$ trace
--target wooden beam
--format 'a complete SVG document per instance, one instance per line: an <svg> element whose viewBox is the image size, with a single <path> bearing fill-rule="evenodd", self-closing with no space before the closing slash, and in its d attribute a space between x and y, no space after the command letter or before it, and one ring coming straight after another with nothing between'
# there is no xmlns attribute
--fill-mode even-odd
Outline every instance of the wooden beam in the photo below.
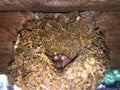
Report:
<svg viewBox="0 0 120 90"><path fill-rule="evenodd" d="M35 11L46 12L67 12L74 11L79 10L77 11L92 10L103 10L107 11L105 10L110 11L120 11L120 0L0 0L0 11L33 11L37 12Z"/></svg>

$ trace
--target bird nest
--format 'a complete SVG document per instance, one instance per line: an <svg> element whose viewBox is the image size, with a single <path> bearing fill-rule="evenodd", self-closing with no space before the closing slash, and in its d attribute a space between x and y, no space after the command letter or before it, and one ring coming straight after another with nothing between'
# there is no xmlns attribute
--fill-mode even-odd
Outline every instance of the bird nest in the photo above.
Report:
<svg viewBox="0 0 120 90"><path fill-rule="evenodd" d="M104 37L95 26L95 18L97 17L98 13L98 12L91 11L89 11L84 12L79 13L79 12L60 14L62 13L36 14L37 19L32 20L26 23L21 31L19 31L17 39L15 44L14 47L15 58L13 62L9 67L10 71L9 79L17 84L24 90L96 90L98 80L100 80L104 75L105 66L102 64L107 62L106 50L104 40L105 42ZM74 61L73 61L61 70L58 70L55 66L55 62L54 64L51 57L55 54L64 54L68 56L68 57L72 59L76 57Z"/></svg>

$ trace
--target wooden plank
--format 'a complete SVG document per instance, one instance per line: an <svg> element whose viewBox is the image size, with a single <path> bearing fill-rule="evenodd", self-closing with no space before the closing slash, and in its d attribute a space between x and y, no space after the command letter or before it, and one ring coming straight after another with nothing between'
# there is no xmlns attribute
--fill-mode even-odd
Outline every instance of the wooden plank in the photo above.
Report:
<svg viewBox="0 0 120 90"><path fill-rule="evenodd" d="M104 34L105 38L105 42L109 52L110 60L108 62L109 67L112 69L116 69L120 68L120 12L107 12L103 14L99 17L99 18L97 22L101 32Z"/></svg>
<svg viewBox="0 0 120 90"><path fill-rule="evenodd" d="M120 0L0 0L0 11L33 11L48 12L67 12L74 11L79 10L77 11L90 10L103 10L116 11L120 11Z"/></svg>
<svg viewBox="0 0 120 90"><path fill-rule="evenodd" d="M19 13L15 12L17 13L9 12L0 12L0 72L2 72L6 73L7 71L7 67L11 61L13 57L13 42L16 40L17 36L17 32L15 31L22 29L23 24L28 20L30 19L29 14L23 13Z"/></svg>
<svg viewBox="0 0 120 90"><path fill-rule="evenodd" d="M0 72L5 73L7 73L7 68L9 64L11 61L13 55L8 53L0 53Z"/></svg>
<svg viewBox="0 0 120 90"><path fill-rule="evenodd" d="M19 13L5 12L0 12L0 41L4 41L2 42L7 41L15 41L17 35L16 31L22 28L24 23L30 18L29 14L23 13Z"/></svg>

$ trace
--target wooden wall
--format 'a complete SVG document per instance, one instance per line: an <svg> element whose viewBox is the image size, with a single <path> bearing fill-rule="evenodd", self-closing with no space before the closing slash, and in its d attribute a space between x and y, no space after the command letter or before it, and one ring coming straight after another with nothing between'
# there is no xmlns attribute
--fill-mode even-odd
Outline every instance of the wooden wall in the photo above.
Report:
<svg viewBox="0 0 120 90"><path fill-rule="evenodd" d="M98 21L97 22L101 32L105 35L105 39L106 45L109 51L110 60L109 63L110 67L114 69L116 68L120 68L120 12L107 12L105 13L99 17Z"/></svg>
<svg viewBox="0 0 120 90"><path fill-rule="evenodd" d="M0 15L0 72L6 72L7 68L7 67L11 61L14 55L13 54L13 45L15 44L13 44L16 39L17 35L16 30L18 30L22 28L22 24L26 22L25 21L30 17L26 14L17 13L3 12L5 13L1 12Z"/></svg>

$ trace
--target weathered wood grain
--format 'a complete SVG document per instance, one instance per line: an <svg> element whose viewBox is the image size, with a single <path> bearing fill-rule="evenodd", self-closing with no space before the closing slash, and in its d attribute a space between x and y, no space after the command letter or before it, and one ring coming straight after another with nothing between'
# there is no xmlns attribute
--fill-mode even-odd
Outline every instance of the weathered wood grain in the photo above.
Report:
<svg viewBox="0 0 120 90"><path fill-rule="evenodd" d="M120 11L120 0L1 0L0 3L0 11L32 11L47 12L66 12L75 11L79 10L77 11L90 10L107 10L112 11L112 10L116 11Z"/></svg>

